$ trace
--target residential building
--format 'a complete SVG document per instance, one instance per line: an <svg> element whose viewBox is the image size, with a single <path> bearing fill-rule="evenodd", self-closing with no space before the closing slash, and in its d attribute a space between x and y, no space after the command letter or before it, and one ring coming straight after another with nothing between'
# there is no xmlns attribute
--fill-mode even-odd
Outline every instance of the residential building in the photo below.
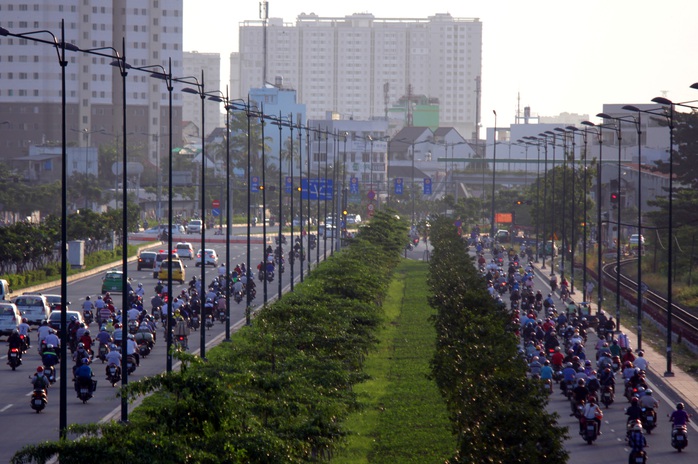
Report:
<svg viewBox="0 0 698 464"><path fill-rule="evenodd" d="M182 75L182 0L155 0L146 4L137 0L32 0L24 2L13 0L0 0L0 26L15 34L48 30L60 39L60 25L64 20L66 41L84 50L100 48L104 54L115 54L107 47L114 47L132 68L147 67L156 73L160 65L167 71L171 59L173 76ZM128 134L127 145L148 147L148 157L154 166L158 159L167 155L168 119L169 110L167 90L163 81L152 79L147 72L130 70L126 79L126 135L122 122L122 78L118 67L110 66L112 59L85 53L66 51L66 137L69 144L92 147L103 144L116 145ZM0 126L0 160L28 155L29 146L53 143L61 141L61 70L54 47L29 40L0 36L0 121L10 122ZM176 145L181 139L181 92L173 92L173 140ZM38 32L31 36L52 40L47 32Z"/></svg>
<svg viewBox="0 0 698 464"><path fill-rule="evenodd" d="M386 116L387 110L407 95L425 95L433 105L438 101L439 125L456 128L462 134L472 134L476 126L479 96L475 83L481 74L482 24L478 18L455 18L446 13L423 18L377 18L368 12L340 17L321 17L315 14L299 14L294 25L277 18L244 21L240 25L239 56L231 57L231 83L239 83L233 94L244 98L250 88L257 88L266 82L272 82L276 76L282 76L286 85L297 90L299 100L307 105L309 119L322 119L328 110L364 121Z"/></svg>
<svg viewBox="0 0 698 464"><path fill-rule="evenodd" d="M226 91L220 87L220 70L221 58L219 53L201 53L197 51L184 51L183 58L184 76L194 76L200 83L203 75L204 92ZM201 128L202 100L198 94L182 93L182 100L183 104L182 113L183 120L195 122L197 126ZM224 124L223 115L223 104L204 100L205 135L209 134L216 128ZM193 82L195 79L187 79Z"/></svg>

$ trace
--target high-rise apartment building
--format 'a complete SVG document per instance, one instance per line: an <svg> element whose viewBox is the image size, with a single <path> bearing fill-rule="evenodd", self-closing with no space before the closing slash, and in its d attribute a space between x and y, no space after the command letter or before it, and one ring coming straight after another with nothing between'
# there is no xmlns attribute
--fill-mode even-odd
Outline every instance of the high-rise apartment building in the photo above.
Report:
<svg viewBox="0 0 698 464"><path fill-rule="evenodd" d="M220 74L221 58L219 53L202 53L195 51L188 52L184 51L183 58L184 76L193 76L200 80L203 72L204 86L205 92L226 91L220 85ZM183 100L183 121L190 121L200 128L201 126L201 100L199 95L188 93L182 94ZM222 104L217 104L211 101L206 101L204 106L205 128L205 135L209 134L216 128L222 126Z"/></svg>
<svg viewBox="0 0 698 464"><path fill-rule="evenodd" d="M482 23L476 18L455 18L448 14L437 14L424 19L408 18L376 18L367 12L343 17L321 17L314 14L300 14L294 24L284 23L279 17L240 23L239 57L231 58L231 82L240 81L236 97L245 97L250 88L261 86L263 82L274 82L277 75L283 77L284 85L298 90L298 101L307 105L309 119L320 119L329 110L358 120L385 116L389 107L404 97L422 95L438 101L440 125L456 127L463 134L473 134L477 119L476 114L479 108L476 80L481 75Z"/></svg>
<svg viewBox="0 0 698 464"><path fill-rule="evenodd" d="M173 76L182 76L182 0L62 0L0 0L0 26L14 34L49 30L60 39L60 23L65 20L65 40L84 50L112 47L125 56L126 62L134 68L159 65L167 69L171 58ZM61 141L61 71L55 47L18 38L0 36L0 121L7 123L0 126L0 157L5 159L27 154L29 145ZM122 123L122 80L118 67L110 66L111 59L83 53L66 51L66 116L68 142L88 146L110 143L119 144L124 134ZM126 83L126 100L128 145L135 143L148 147L148 156L155 163L158 153L167 154L168 120L168 94L164 81L151 78L149 73L135 70L128 71ZM175 91L173 95L173 138L175 145L181 141L181 92ZM52 40L50 34L39 32L31 36ZM102 53L113 53L108 49L103 49ZM154 66L151 71L161 71Z"/></svg>

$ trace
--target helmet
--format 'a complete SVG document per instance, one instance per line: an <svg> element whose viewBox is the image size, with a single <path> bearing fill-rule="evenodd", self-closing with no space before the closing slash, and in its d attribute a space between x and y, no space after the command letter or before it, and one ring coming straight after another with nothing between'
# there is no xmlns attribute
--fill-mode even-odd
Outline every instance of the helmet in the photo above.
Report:
<svg viewBox="0 0 698 464"><path fill-rule="evenodd" d="M85 299L88 301L92 298L88 295Z"/></svg>
<svg viewBox="0 0 698 464"><path fill-rule="evenodd" d="M85 330L84 335L90 336L88 335L90 335L90 331L89 330Z"/></svg>
<svg viewBox="0 0 698 464"><path fill-rule="evenodd" d="M684 408L684 404L681 402L679 402L676 406L677 409L679 410L683 410Z"/></svg>
<svg viewBox="0 0 698 464"><path fill-rule="evenodd" d="M642 426L640 422L637 422L633 425L632 429L633 431L637 431L641 432L642 430Z"/></svg>
<svg viewBox="0 0 698 464"><path fill-rule="evenodd" d="M637 404L639 401L639 399L635 396L634 395L631 399L631 403L633 404Z"/></svg>
<svg viewBox="0 0 698 464"><path fill-rule="evenodd" d="M624 365L625 368L629 368L632 367L632 363L630 361L626 361Z"/></svg>
<svg viewBox="0 0 698 464"><path fill-rule="evenodd" d="M98 295L98 300L102 300L102 296L100 295Z"/></svg>
<svg viewBox="0 0 698 464"><path fill-rule="evenodd" d="M38 366L36 371L38 372L36 373L42 373L44 370L43 366Z"/></svg>
<svg viewBox="0 0 698 464"><path fill-rule="evenodd" d="M83 358L82 361L83 364L89 364L89 359L87 358Z"/></svg>
<svg viewBox="0 0 698 464"><path fill-rule="evenodd" d="M653 391L652 390L648 388L648 389L645 390L645 395L652 395Z"/></svg>
<svg viewBox="0 0 698 464"><path fill-rule="evenodd" d="M560 352L560 347L558 346L555 347L555 352Z"/></svg>
<svg viewBox="0 0 698 464"><path fill-rule="evenodd" d="M593 396L590 396L588 401L589 401L590 404L595 404L596 400L597 399Z"/></svg>
<svg viewBox="0 0 698 464"><path fill-rule="evenodd" d="M142 283L138 283L138 287L141 288L143 287L143 284Z"/></svg>
<svg viewBox="0 0 698 464"><path fill-rule="evenodd" d="M544 363L545 366L549 366L550 365L550 361L546 360Z"/></svg>
<svg viewBox="0 0 698 464"><path fill-rule="evenodd" d="M107 291L105 294L105 297L109 297L110 295L109 291L108 293Z"/></svg>
<svg viewBox="0 0 698 464"><path fill-rule="evenodd" d="M568 362L564 364L565 369L566 368L570 368L572 367L572 363L570 362Z"/></svg>
<svg viewBox="0 0 698 464"><path fill-rule="evenodd" d="M591 366L591 362L590 360L586 360L585 362L585 366Z"/></svg>
<svg viewBox="0 0 698 464"><path fill-rule="evenodd" d="M585 380L582 378L581 377L578 381L578 385L583 386L585 384Z"/></svg>
<svg viewBox="0 0 698 464"><path fill-rule="evenodd" d="M19 334L19 330L16 328L14 329L13 330L13 334Z"/></svg>
<svg viewBox="0 0 698 464"><path fill-rule="evenodd" d="M50 344L48 344L47 347L48 350L53 350L55 348L54 345Z"/></svg>
<svg viewBox="0 0 698 464"><path fill-rule="evenodd" d="M644 355L644 351L641 350L637 352L638 356L642 357Z"/></svg>
<svg viewBox="0 0 698 464"><path fill-rule="evenodd" d="M162 283L162 281L160 280L158 280L158 284L161 285Z"/></svg>
<svg viewBox="0 0 698 464"><path fill-rule="evenodd" d="M77 321L77 317L73 315L72 317L71 315L71 320L72 322Z"/></svg>
<svg viewBox="0 0 698 464"><path fill-rule="evenodd" d="M84 348L84 343L80 342L79 344L78 342L78 348Z"/></svg>
<svg viewBox="0 0 698 464"><path fill-rule="evenodd" d="M23 323L27 323L28 321L26 320L28 319L23 317L21 321Z"/></svg>
<svg viewBox="0 0 698 464"><path fill-rule="evenodd" d="M135 338L133 334L128 334L128 339L133 339Z"/></svg>
<svg viewBox="0 0 698 464"><path fill-rule="evenodd" d="M113 343L112 342L109 346L110 350L112 350L112 351L117 349L117 346Z"/></svg>

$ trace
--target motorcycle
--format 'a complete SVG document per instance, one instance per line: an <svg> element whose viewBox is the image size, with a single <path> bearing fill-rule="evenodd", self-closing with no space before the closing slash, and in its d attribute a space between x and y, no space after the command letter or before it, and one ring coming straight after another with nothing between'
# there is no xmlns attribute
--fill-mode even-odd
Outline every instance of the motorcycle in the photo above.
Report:
<svg viewBox="0 0 698 464"><path fill-rule="evenodd" d="M132 355L127 355L126 361L127 373L129 374L133 374L131 373L135 372L137 366L135 357Z"/></svg>
<svg viewBox="0 0 698 464"><path fill-rule="evenodd" d="M77 397L85 404L89 399L91 399L96 388L96 380L85 378L79 378L75 381L77 393Z"/></svg>
<svg viewBox="0 0 698 464"><path fill-rule="evenodd" d="M143 358L147 357L150 353L152 348L151 347L149 343L145 342L138 344L139 354L142 358Z"/></svg>
<svg viewBox="0 0 698 464"><path fill-rule="evenodd" d="M193 314L189 322L189 327L194 331L198 330L200 326L200 322L199 317L197 314Z"/></svg>
<svg viewBox="0 0 698 464"><path fill-rule="evenodd" d="M595 420L585 420L583 426L582 438L590 445L598 438L598 425Z"/></svg>
<svg viewBox="0 0 698 464"><path fill-rule="evenodd" d="M657 416L655 411L651 408L642 408L641 419L642 425L644 430L649 434L651 434L653 429L656 427L656 422Z"/></svg>
<svg viewBox="0 0 698 464"><path fill-rule="evenodd" d="M186 336L182 335L179 335L175 337L174 341L175 349L179 349L186 350L188 349L188 341Z"/></svg>
<svg viewBox="0 0 698 464"><path fill-rule="evenodd" d="M28 336L26 335L20 335L20 345L22 353L26 353L28 351L30 340Z"/></svg>
<svg viewBox="0 0 698 464"><path fill-rule="evenodd" d="M100 343L98 351L98 357L102 362L103 364L106 360L106 356L108 353L108 347L106 344Z"/></svg>
<svg viewBox="0 0 698 464"><path fill-rule="evenodd" d="M554 293L557 289L558 283L557 285L557 280L550 279L549 284L551 288L551 291Z"/></svg>
<svg viewBox="0 0 698 464"><path fill-rule="evenodd" d="M647 461L647 456L645 450L640 450L642 451L631 451L630 456L630 462L632 462L638 464L645 464Z"/></svg>
<svg viewBox="0 0 698 464"><path fill-rule="evenodd" d="M108 366L107 373L107 379L114 388L121 379L121 368L117 365L112 363Z"/></svg>
<svg viewBox="0 0 698 464"><path fill-rule="evenodd" d="M686 425L679 426L673 427L672 431L671 442L671 446L680 452L687 446L688 442L687 429Z"/></svg>
<svg viewBox="0 0 698 464"><path fill-rule="evenodd" d="M152 314L155 321L159 321L161 318L161 308L159 307L154 307L152 310Z"/></svg>
<svg viewBox="0 0 698 464"><path fill-rule="evenodd" d="M238 304L242 302L243 298L243 292L236 292L233 297L235 302Z"/></svg>
<svg viewBox="0 0 698 464"><path fill-rule="evenodd" d="M22 364L21 355L19 348L11 348L9 352L8 353L8 364L12 369L13 371L19 366Z"/></svg>
<svg viewBox="0 0 698 464"><path fill-rule="evenodd" d="M47 393L46 389L40 388L36 388L38 389L34 389L31 397L30 404L31 408L37 412L35 413L39 413L47 406Z"/></svg>
<svg viewBox="0 0 698 464"><path fill-rule="evenodd" d="M84 310L83 313L83 318L86 325L88 325L92 323L93 321L93 312L90 310Z"/></svg>
<svg viewBox="0 0 698 464"><path fill-rule="evenodd" d="M213 327L213 318L211 314L210 314L206 316L206 318L205 325L207 329L209 329Z"/></svg>
<svg viewBox="0 0 698 464"><path fill-rule="evenodd" d="M225 310L219 310L218 317L218 318L221 323L225 323L226 319L226 314Z"/></svg>
<svg viewBox="0 0 698 464"><path fill-rule="evenodd" d="M613 404L614 400L614 393L611 387L609 386L604 386L601 393L601 403L608 409L611 404Z"/></svg>

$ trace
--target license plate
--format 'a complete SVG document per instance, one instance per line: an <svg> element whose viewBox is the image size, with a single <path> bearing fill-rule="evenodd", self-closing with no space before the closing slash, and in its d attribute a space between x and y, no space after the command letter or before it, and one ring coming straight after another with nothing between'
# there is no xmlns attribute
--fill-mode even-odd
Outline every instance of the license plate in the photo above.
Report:
<svg viewBox="0 0 698 464"><path fill-rule="evenodd" d="M590 426L587 426L587 430L590 431L592 431L596 428L592 425L588 425Z"/></svg>
<svg viewBox="0 0 698 464"><path fill-rule="evenodd" d="M81 393L83 394L87 394L88 392L88 390L83 388L82 390L81 388Z"/></svg>
<svg viewBox="0 0 698 464"><path fill-rule="evenodd" d="M15 357L17 357L17 353L14 353L14 352L9 355L14 358Z"/></svg>
<svg viewBox="0 0 698 464"><path fill-rule="evenodd" d="M678 441L682 441L684 440L684 436L682 435L680 435L676 437L677 442Z"/></svg>
<svg viewBox="0 0 698 464"><path fill-rule="evenodd" d="M42 405L43 401L40 399L35 399L34 402L35 405Z"/></svg>
<svg viewBox="0 0 698 464"><path fill-rule="evenodd" d="M637 457L635 460L636 463L640 463L643 464L645 462L644 458L640 457Z"/></svg>
<svg viewBox="0 0 698 464"><path fill-rule="evenodd" d="M646 420L648 421L646 422L653 422L654 418L653 416L647 416Z"/></svg>

